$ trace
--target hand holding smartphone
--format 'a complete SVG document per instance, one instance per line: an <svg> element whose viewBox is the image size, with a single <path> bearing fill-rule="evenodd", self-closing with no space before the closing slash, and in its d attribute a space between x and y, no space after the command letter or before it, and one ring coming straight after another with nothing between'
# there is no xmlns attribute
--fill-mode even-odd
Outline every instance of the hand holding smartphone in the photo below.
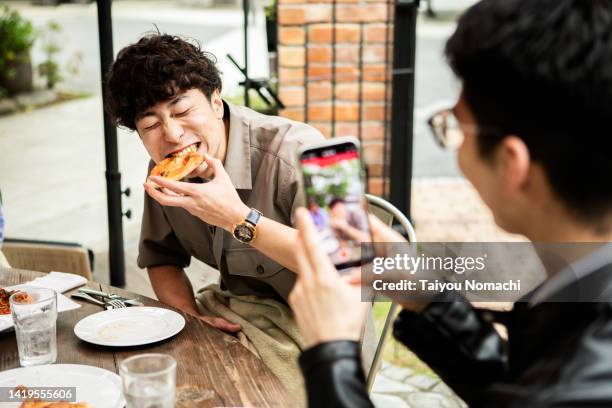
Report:
<svg viewBox="0 0 612 408"><path fill-rule="evenodd" d="M369 262L373 257L371 232L368 221L362 178L362 166L359 156L359 142L353 138L336 138L319 145L304 148L300 153L300 161L307 208L319 233L323 247L338 270L346 269Z"/></svg>

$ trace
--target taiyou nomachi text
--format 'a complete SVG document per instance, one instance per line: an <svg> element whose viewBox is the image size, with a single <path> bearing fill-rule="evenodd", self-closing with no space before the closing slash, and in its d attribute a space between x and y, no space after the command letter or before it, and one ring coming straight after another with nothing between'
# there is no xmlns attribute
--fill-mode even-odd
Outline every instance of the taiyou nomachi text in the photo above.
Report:
<svg viewBox="0 0 612 408"><path fill-rule="evenodd" d="M459 282L448 282L437 280L420 279L418 280L402 280L395 282L385 282L382 280L377 280L373 281L373 289L377 291L425 291L429 292L458 291L489 291L493 292L498 291L505 291L503 292L513 291L520 292L521 288L521 280L510 280L502 282L482 282L477 280L471 279Z"/></svg>

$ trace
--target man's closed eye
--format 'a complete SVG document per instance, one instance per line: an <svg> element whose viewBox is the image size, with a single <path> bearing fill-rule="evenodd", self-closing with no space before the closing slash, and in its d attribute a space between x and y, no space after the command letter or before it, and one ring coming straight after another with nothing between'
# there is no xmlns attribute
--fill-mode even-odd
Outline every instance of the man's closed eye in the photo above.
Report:
<svg viewBox="0 0 612 408"><path fill-rule="evenodd" d="M186 115L190 112L190 109L187 109L181 112L177 113L176 112L174 116L177 117L182 117Z"/></svg>
<svg viewBox="0 0 612 408"><path fill-rule="evenodd" d="M144 127L144 130L150 130L154 129L159 126L160 123L158 122L155 123L147 127Z"/></svg>

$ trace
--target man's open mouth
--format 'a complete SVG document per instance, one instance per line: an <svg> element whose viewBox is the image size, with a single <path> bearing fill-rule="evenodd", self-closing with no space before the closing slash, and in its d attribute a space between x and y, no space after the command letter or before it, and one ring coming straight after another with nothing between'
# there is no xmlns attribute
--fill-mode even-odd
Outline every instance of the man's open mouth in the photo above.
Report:
<svg viewBox="0 0 612 408"><path fill-rule="evenodd" d="M196 142L196 143L190 145L180 150L171 153L166 156L166 158L175 157L184 157L192 153L198 152L197 151L200 146L200 142Z"/></svg>

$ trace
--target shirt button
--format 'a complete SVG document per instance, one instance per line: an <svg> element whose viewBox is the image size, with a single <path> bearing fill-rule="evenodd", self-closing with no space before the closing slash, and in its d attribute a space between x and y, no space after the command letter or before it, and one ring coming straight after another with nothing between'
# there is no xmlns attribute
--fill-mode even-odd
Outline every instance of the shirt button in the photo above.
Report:
<svg viewBox="0 0 612 408"><path fill-rule="evenodd" d="M261 265L257 265L256 270L257 274L261 274L260 275L264 273L264 271L265 271L263 266Z"/></svg>

